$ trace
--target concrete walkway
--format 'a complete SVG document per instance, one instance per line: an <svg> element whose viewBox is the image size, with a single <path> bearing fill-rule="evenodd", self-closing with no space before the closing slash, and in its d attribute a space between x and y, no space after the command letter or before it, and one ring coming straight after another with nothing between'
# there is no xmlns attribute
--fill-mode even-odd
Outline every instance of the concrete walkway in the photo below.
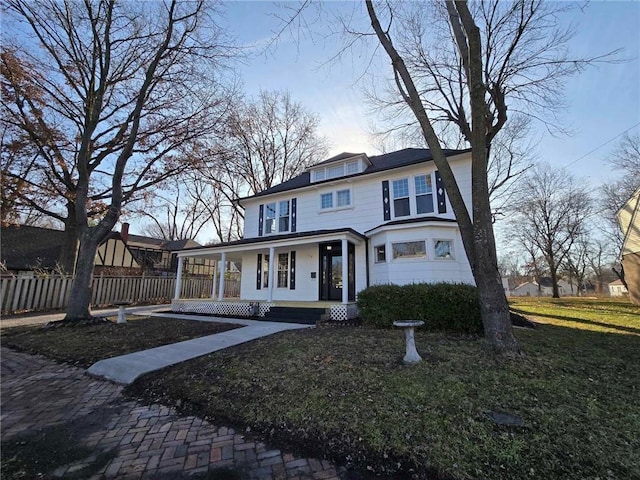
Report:
<svg viewBox="0 0 640 480"><path fill-rule="evenodd" d="M210 317L203 320L247 325L243 327L220 333L172 344L101 360L91 366L87 371L90 375L106 379L123 384L130 384L141 375L223 349L283 331L311 327L307 325L288 323L258 321ZM152 316L163 316L198 320L203 321L202 317L174 314L161 314Z"/></svg>
<svg viewBox="0 0 640 480"><path fill-rule="evenodd" d="M238 478L256 480L339 480L348 476L347 472L324 460L300 457L264 444L230 428L212 424L195 416L182 416L173 408L157 404L145 405L122 396L122 386L88 377L82 369L57 363L37 355L30 355L2 348L0 405L3 443L20 438L26 449L31 439L48 435L58 438L52 431L53 427L66 433L68 448L86 447L93 453L87 457L67 463L61 461L49 471L41 471L45 478L69 477L93 480L113 479L124 480L167 480L199 478L223 468L237 472L235 476L222 472L205 478Z"/></svg>

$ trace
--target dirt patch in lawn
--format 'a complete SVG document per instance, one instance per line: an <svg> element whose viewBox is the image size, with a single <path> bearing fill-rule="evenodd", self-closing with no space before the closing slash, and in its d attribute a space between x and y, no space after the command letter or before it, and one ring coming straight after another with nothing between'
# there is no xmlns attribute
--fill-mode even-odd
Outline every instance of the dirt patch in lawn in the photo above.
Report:
<svg viewBox="0 0 640 480"><path fill-rule="evenodd" d="M75 325L67 324L53 328L45 326L16 327L2 330L2 345L31 353L39 354L85 368L102 359L116 356L231 330L241 326L231 324L171 318L164 318L145 316L127 315L127 324L116 324L116 317L108 317L108 322L90 325Z"/></svg>

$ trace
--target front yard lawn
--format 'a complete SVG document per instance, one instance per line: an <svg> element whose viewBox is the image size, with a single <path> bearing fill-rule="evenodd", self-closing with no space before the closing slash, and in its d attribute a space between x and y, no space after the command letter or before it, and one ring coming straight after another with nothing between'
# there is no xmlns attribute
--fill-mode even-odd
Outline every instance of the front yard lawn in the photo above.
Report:
<svg viewBox="0 0 640 480"><path fill-rule="evenodd" d="M515 307L545 322L534 330L517 330L517 336L527 356L515 359L497 356L484 349L480 338L416 332L416 345L425 362L408 368L400 362L404 349L403 331L345 327L286 332L221 351L141 378L127 390L130 395L150 401L177 404L218 424L227 422L256 433L285 448L324 457L364 471L396 475L400 478L471 479L640 479L640 309L624 303L563 299L563 305L557 301L513 303ZM521 417L524 427L499 427L488 418L488 412L503 412Z"/></svg>
<svg viewBox="0 0 640 480"><path fill-rule="evenodd" d="M117 317L110 317L108 323L72 326L68 325L51 328L36 326L7 328L2 330L2 345L28 352L40 354L81 367L88 367L102 359L213 334L237 328L237 325L169 318L127 315L127 324L115 324Z"/></svg>

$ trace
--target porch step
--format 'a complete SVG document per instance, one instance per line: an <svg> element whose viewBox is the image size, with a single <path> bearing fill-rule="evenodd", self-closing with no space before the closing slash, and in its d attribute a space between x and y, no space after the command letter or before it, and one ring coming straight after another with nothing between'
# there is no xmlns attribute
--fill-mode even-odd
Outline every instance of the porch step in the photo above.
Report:
<svg viewBox="0 0 640 480"><path fill-rule="evenodd" d="M282 307L274 306L264 315L263 320L276 322L296 323L314 325L319 321L327 318L329 314L327 309L321 308Z"/></svg>

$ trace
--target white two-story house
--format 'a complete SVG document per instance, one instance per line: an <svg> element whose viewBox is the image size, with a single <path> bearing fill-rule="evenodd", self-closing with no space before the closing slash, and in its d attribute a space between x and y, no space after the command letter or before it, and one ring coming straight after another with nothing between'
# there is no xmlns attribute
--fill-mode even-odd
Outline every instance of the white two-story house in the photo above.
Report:
<svg viewBox="0 0 640 480"><path fill-rule="evenodd" d="M428 149L405 149L395 152L369 157L365 154L343 153L313 166L299 176L255 195L237 200L245 211L244 238L237 241L178 251L179 260L189 257L214 259L220 267L231 261L242 268L240 298L232 299L224 298L224 268L218 268L215 287L210 299L179 299L180 281L178 277L172 310L237 315L266 315L280 304L325 308L333 319L345 319L357 316L356 300L358 292L371 285L428 282L474 283L470 267L464 251L458 226L438 172ZM446 154L469 210L471 210L471 155L469 150L447 150Z"/></svg>

